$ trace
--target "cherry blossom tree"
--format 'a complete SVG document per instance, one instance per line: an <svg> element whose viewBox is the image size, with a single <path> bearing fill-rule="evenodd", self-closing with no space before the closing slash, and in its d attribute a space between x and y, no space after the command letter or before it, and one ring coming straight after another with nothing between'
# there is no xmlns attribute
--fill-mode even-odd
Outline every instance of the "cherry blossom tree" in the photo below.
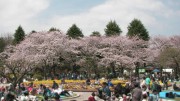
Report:
<svg viewBox="0 0 180 101"><path fill-rule="evenodd" d="M1 67L0 76L1 76L7 79L8 82L12 83L13 87L16 87L16 85L21 83L23 80L24 77L28 75L28 73L32 72L34 69L34 67L35 65L25 62L27 61L21 60L17 60L19 61L6 61L3 67Z"/></svg>
<svg viewBox="0 0 180 101"><path fill-rule="evenodd" d="M75 51L70 51L74 48L69 47L71 46L66 35L65 35L60 32L40 32L36 33L32 33L27 36L26 37L24 41L23 41L15 47L14 48L14 52L11 53L7 59L7 61L18 61L23 60L29 63L30 64L32 64L37 65L35 66L43 69L45 78L46 78L46 75L48 71L49 73L48 66L52 71L52 68L56 65L60 65L62 61L60 60L64 60L66 59L68 61L70 54L74 54Z"/></svg>
<svg viewBox="0 0 180 101"><path fill-rule="evenodd" d="M80 58L79 61L78 61L75 63L81 66L85 68L84 69L83 71L87 71L88 75L92 74L93 73L97 75L98 73L98 63L100 60L100 58L97 52L98 48L99 48L100 42L103 39L100 37L93 36L91 37L85 37L80 40L78 40L78 43L80 44L76 45L77 48L75 49L78 49L79 53L78 57Z"/></svg>
<svg viewBox="0 0 180 101"><path fill-rule="evenodd" d="M26 61L22 59L23 60L18 59L20 60L9 60L9 58L13 53L15 48L13 47L15 46L8 46L5 50L5 51L0 54L0 61L2 64L0 66L1 71L0 72L0 76L6 78L8 82L12 83L14 89L16 86L16 85L21 83L23 79L26 75L34 70L34 68L35 64L31 63L29 63Z"/></svg>
<svg viewBox="0 0 180 101"><path fill-rule="evenodd" d="M151 64L158 63L157 59L160 55L167 47L178 48L180 47L180 40L179 42L180 37L176 36L167 38L165 37L157 37L153 38L149 41L145 41L135 37L131 38L124 36L114 36L110 37L102 36L98 37L94 36L90 37L85 37L77 39L70 39L64 34L60 31L51 31L47 32L38 32L32 33L26 36L24 40L19 44L15 46L9 46L4 52L0 54L1 57L4 57L4 59L0 58L7 64L6 68L10 67L12 68L19 67L20 71L22 67L22 75L25 70L33 74L36 68L41 70L45 79L47 79L47 74L56 74L56 70L57 70L63 67L72 67L76 65L80 66L82 70L86 70L90 74L94 73L98 73L99 71L111 69L115 74L115 70L119 70L123 73L124 69L127 69L131 71L136 69L138 67L144 63ZM137 65L138 62L140 65ZM10 70L9 71L10 74Z"/></svg>
<svg viewBox="0 0 180 101"><path fill-rule="evenodd" d="M180 67L179 68L178 60L179 62L179 57L180 51L179 53L180 43L180 36L174 36L166 37L162 37L158 36L160 37L156 37L152 39L151 39L149 44L150 46L148 50L148 51L151 55L150 54L149 59L154 65L159 66L162 68L160 69L165 68L174 68L175 71L178 71Z"/></svg>
<svg viewBox="0 0 180 101"><path fill-rule="evenodd" d="M180 59L180 36L172 36L168 38L168 42L162 50L157 58L157 59L161 66L168 68L173 68L175 73L175 76L177 76L177 74L180 69L180 63L179 65Z"/></svg>
<svg viewBox="0 0 180 101"><path fill-rule="evenodd" d="M111 65L114 64L116 68L116 69L120 69L123 74L124 69L131 69L129 70L135 69L136 65L134 64L137 62L142 62L147 57L146 53L146 49L148 44L146 41L141 40L137 38L130 39L130 38L123 36L120 36L116 37L104 37L99 46L101 46L100 47L98 51L99 55L105 58L102 58L99 64L105 67L111 67L112 67L112 70L115 68Z"/></svg>

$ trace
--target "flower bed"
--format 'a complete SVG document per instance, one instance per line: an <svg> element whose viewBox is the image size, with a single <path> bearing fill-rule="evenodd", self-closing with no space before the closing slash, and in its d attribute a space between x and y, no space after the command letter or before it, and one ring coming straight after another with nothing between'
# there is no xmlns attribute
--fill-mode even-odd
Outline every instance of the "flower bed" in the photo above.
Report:
<svg viewBox="0 0 180 101"><path fill-rule="evenodd" d="M85 83L85 80L65 80L66 84L63 85L63 88L66 89L71 89L78 90L76 89L91 90L95 90L97 88L102 87L99 85L93 85L95 81L93 80L91 80L92 85L87 86ZM53 81L57 82L59 85L61 82L61 80L44 80L40 81L32 81L34 85L34 87L37 87L41 84L45 84L43 85L49 86L51 87L53 83ZM115 86L116 85L119 83L120 83L124 86L127 81L125 80L112 80L112 82ZM30 82L24 82L24 83L27 87L29 83L32 83ZM107 82L104 80L100 80L101 85L102 83L103 82Z"/></svg>

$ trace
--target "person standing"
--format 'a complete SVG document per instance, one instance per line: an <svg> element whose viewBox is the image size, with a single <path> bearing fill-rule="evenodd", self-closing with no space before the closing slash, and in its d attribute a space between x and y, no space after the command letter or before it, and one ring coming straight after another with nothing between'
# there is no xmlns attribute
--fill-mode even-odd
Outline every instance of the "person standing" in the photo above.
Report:
<svg viewBox="0 0 180 101"><path fill-rule="evenodd" d="M146 82L145 84L146 80L145 82L146 78L144 77L143 76L141 83L140 82L140 87L143 88L143 86L146 86Z"/></svg>
<svg viewBox="0 0 180 101"><path fill-rule="evenodd" d="M156 84L154 77L152 80L152 84L151 89L153 93L157 93L157 82Z"/></svg>
<svg viewBox="0 0 180 101"><path fill-rule="evenodd" d="M168 80L167 75L166 73L164 77L163 75L163 79L164 89L168 90Z"/></svg>
<svg viewBox="0 0 180 101"><path fill-rule="evenodd" d="M132 101L142 101L143 97L142 96L142 90L140 88L138 83L134 83L135 88L133 89L132 94Z"/></svg>
<svg viewBox="0 0 180 101"><path fill-rule="evenodd" d="M118 99L122 94L122 88L123 88L121 84L119 82L116 87L114 89L114 94Z"/></svg>
<svg viewBox="0 0 180 101"><path fill-rule="evenodd" d="M102 87L102 93L104 94L104 98L102 98L106 100L110 99L111 95L111 92L106 82L103 82Z"/></svg>
<svg viewBox="0 0 180 101"><path fill-rule="evenodd" d="M107 85L110 87L113 87L114 86L111 81L111 79L108 79Z"/></svg>
<svg viewBox="0 0 180 101"><path fill-rule="evenodd" d="M150 83L151 81L148 75L145 80L145 83L148 90L150 89ZM148 95L149 97L149 94Z"/></svg>
<svg viewBox="0 0 180 101"><path fill-rule="evenodd" d="M161 87L159 87L160 85L159 86L153 77L152 82L152 88L151 86L152 90L151 88L152 92L152 96L150 98L154 100L152 101L158 101L159 97L159 92L161 91Z"/></svg>

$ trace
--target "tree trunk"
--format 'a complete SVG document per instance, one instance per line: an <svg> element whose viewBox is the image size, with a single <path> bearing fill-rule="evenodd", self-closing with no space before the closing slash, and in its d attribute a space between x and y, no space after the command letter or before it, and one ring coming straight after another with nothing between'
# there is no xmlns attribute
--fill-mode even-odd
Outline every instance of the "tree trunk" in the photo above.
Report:
<svg viewBox="0 0 180 101"><path fill-rule="evenodd" d="M12 81L12 89L10 90L15 91L16 86L18 83L17 78L13 78L15 79Z"/></svg>
<svg viewBox="0 0 180 101"><path fill-rule="evenodd" d="M161 65L160 70L161 75L160 75L162 78L163 67Z"/></svg>
<svg viewBox="0 0 180 101"><path fill-rule="evenodd" d="M114 65L112 68L113 77L116 78L116 76L117 78L116 73Z"/></svg>
<svg viewBox="0 0 180 101"><path fill-rule="evenodd" d="M57 66L53 65L53 72L55 76L56 74L56 67Z"/></svg>
<svg viewBox="0 0 180 101"><path fill-rule="evenodd" d="M124 68L122 67L121 67L121 74L122 76L124 72Z"/></svg>
<svg viewBox="0 0 180 101"><path fill-rule="evenodd" d="M136 77L137 75L139 80L139 69L140 63L138 61L136 64Z"/></svg>
<svg viewBox="0 0 180 101"><path fill-rule="evenodd" d="M180 71L180 67L177 67L177 73L179 73ZM179 77L180 75L180 74L178 75Z"/></svg>
<svg viewBox="0 0 180 101"><path fill-rule="evenodd" d="M46 79L47 81L47 78L46 71L47 73L46 69L46 65L43 69L44 73L43 73L45 81Z"/></svg>
<svg viewBox="0 0 180 101"><path fill-rule="evenodd" d="M178 61L175 59L174 58L175 65L176 63L175 70L175 77L177 77L177 76L179 65Z"/></svg>
<svg viewBox="0 0 180 101"><path fill-rule="evenodd" d="M113 61L110 65L112 70L111 71L113 78L117 77L116 76L115 65Z"/></svg>

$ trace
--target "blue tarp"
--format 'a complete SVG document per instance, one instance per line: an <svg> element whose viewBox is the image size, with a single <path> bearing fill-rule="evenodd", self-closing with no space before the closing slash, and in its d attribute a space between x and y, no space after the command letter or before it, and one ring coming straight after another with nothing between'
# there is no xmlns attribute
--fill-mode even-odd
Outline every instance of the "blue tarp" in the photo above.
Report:
<svg viewBox="0 0 180 101"><path fill-rule="evenodd" d="M177 96L178 95L179 97L180 93L180 92L176 91L162 91L164 92L160 92L159 95L160 98L168 98L168 94L171 92L175 95Z"/></svg>

